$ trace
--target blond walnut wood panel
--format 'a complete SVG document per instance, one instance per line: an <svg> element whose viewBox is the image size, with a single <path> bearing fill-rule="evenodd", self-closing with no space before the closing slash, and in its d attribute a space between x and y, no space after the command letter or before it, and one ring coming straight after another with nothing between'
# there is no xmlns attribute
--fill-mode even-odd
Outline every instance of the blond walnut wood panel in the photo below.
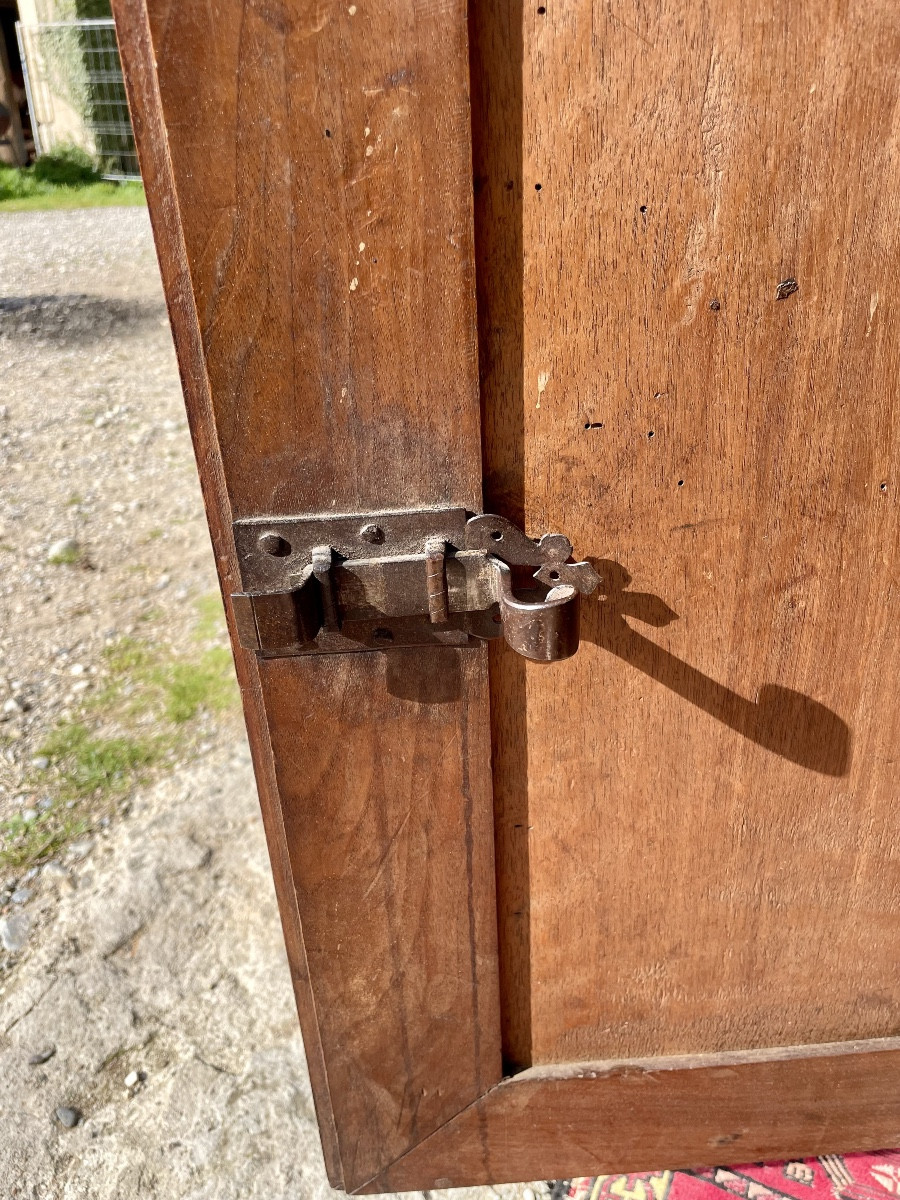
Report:
<svg viewBox="0 0 900 1200"><path fill-rule="evenodd" d="M702 4L691 0L646 3L551 0L545 4L475 5L477 231L487 504L525 519L530 533L562 528L605 577L603 600L586 605L586 644L574 660L549 668L500 666L494 673L494 739L502 760L528 764L514 773L496 769L498 854L506 881L499 889L506 1056L520 1064L637 1054L649 1055L886 1036L899 1031L897 749L900 738L898 600L900 177L900 10L891 2Z"/></svg>
<svg viewBox="0 0 900 1200"><path fill-rule="evenodd" d="M506 1053L511 1062L605 1057L603 1064L537 1068L500 1085L483 657L456 653L259 664L236 652L330 1179L349 1189L372 1191L850 1149L898 1141L895 1043L671 1059L669 1053L890 1033L897 986L890 966L896 918L895 839L889 813L897 645L887 613L896 605L895 398L893 159L897 33L890 8L799 4L711 14L697 3L606 6L563 0L558 7L474 6L475 160L485 462L491 504L538 531L556 525L598 561L605 594L585 615L586 646L572 663L536 671L495 652L491 675ZM117 0L137 131L223 588L236 587L230 524L233 515L445 501L479 507L463 9L450 3L368 12L274 0L207 8ZM380 242L368 261L362 213Z"/></svg>
<svg viewBox="0 0 900 1200"><path fill-rule="evenodd" d="M499 1079L499 1027L491 813L489 728L478 705L464 700L486 691L486 657L471 651L445 648L382 655L334 656L310 660L299 687L290 660L268 660L260 666L288 846L347 1187L425 1136ZM329 702L323 713L318 697L320 690Z"/></svg>
<svg viewBox="0 0 900 1200"><path fill-rule="evenodd" d="M238 590L230 521L249 514L355 511L443 502L480 508L480 443L476 367L465 11L455 2L351 8L289 0L249 0L213 7L193 2L117 0L116 15L138 142L224 593ZM337 1186L356 1186L451 1117L500 1077L486 655L452 650L259 663L234 644L329 1176Z"/></svg>
<svg viewBox="0 0 900 1200"><path fill-rule="evenodd" d="M226 478L235 516L331 511L344 512L445 503L478 506L481 492L473 271L467 47L464 14L456 0L377 7L289 0L243 0L220 7L152 0L149 8L169 143Z"/></svg>

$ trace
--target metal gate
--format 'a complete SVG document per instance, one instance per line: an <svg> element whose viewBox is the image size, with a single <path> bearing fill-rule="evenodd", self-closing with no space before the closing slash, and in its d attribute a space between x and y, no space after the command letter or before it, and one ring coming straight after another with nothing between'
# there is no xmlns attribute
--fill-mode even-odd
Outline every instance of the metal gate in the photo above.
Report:
<svg viewBox="0 0 900 1200"><path fill-rule="evenodd" d="M42 154L65 145L79 145L97 158L106 179L140 179L113 20L95 19L26 24L16 24L37 154Z"/></svg>

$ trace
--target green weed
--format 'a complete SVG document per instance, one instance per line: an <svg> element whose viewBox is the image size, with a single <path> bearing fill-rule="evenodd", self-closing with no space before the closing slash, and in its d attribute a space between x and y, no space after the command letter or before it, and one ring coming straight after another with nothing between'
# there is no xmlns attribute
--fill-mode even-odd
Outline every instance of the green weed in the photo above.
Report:
<svg viewBox="0 0 900 1200"><path fill-rule="evenodd" d="M78 718L65 721L49 734L39 752L50 764L25 782L30 792L42 792L50 802L28 822L20 813L0 823L0 863L19 869L53 856L72 838L91 830L133 787L191 743L190 723L202 712L222 713L236 704L238 695L230 650L220 643L226 630L221 599L215 594L198 599L195 638L203 644L187 655L176 655L170 648L133 637L122 637L106 648L96 691L84 699Z"/></svg>
<svg viewBox="0 0 900 1200"><path fill-rule="evenodd" d="M101 181L102 176L93 158L82 148L71 144L61 146L38 157L30 169L32 177L39 182L60 186L72 187Z"/></svg>
<svg viewBox="0 0 900 1200"><path fill-rule="evenodd" d="M145 203L143 186L137 182L120 183L104 180L94 161L80 148L69 146L39 157L32 166L24 168L0 166L0 211L77 208L119 205L141 205Z"/></svg>
<svg viewBox="0 0 900 1200"><path fill-rule="evenodd" d="M122 638L104 651L107 664L105 685L92 702L94 706L109 710L120 701L129 715L151 712L177 725L183 725L201 712L223 712L236 701L237 695L231 653L227 648L218 646L208 647L195 656L180 658L133 638Z"/></svg>
<svg viewBox="0 0 900 1200"><path fill-rule="evenodd" d="M53 565L72 565L76 564L81 560L82 552L76 545L62 549L48 558L48 561Z"/></svg>
<svg viewBox="0 0 900 1200"><path fill-rule="evenodd" d="M107 672L114 680L120 677L143 671L153 665L156 656L154 650L147 644L129 636L124 636L105 648L103 655L106 662Z"/></svg>
<svg viewBox="0 0 900 1200"><path fill-rule="evenodd" d="M32 821L27 822L18 814L0 823L0 864L16 868L26 867L50 857L59 850L70 840L88 831L91 823L85 816L73 813L65 807L55 806L41 813Z"/></svg>
<svg viewBox="0 0 900 1200"><path fill-rule="evenodd" d="M166 713L170 720L178 725L190 720L202 710L215 713L226 710L236 702L237 695L231 651L223 647L213 647L204 651L197 662L178 662L170 664L163 683L166 691Z"/></svg>
<svg viewBox="0 0 900 1200"><path fill-rule="evenodd" d="M66 722L51 733L39 752L50 760L50 766L41 779L42 788L49 793L50 804L29 821L20 813L0 823L0 865L22 868L51 857L70 840L91 829L100 813L108 811L112 800L128 791L138 779L164 752L165 744L162 738L139 739L129 736L104 736L94 733L82 722Z"/></svg>
<svg viewBox="0 0 900 1200"><path fill-rule="evenodd" d="M160 755L162 747L158 739L139 739L128 736L105 737L94 734L81 722L61 724L48 738L40 751L58 771L57 793L62 798L75 799L108 794L129 786L138 770L152 764Z"/></svg>

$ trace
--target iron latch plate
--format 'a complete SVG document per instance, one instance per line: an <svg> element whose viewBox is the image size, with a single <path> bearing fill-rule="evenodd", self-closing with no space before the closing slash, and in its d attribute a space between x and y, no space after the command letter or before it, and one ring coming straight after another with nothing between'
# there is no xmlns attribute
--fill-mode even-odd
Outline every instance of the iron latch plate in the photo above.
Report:
<svg viewBox="0 0 900 1200"><path fill-rule="evenodd" d="M501 517L472 516L462 507L350 515L255 518L235 522L234 533L243 590L231 598L241 644L264 657L335 653L428 645L468 646L501 635L525 656L547 661L569 656L578 646L578 595L596 585L591 565L567 562L572 546L562 535L548 535L536 542ZM533 566L537 591L527 597L514 597L508 565Z"/></svg>

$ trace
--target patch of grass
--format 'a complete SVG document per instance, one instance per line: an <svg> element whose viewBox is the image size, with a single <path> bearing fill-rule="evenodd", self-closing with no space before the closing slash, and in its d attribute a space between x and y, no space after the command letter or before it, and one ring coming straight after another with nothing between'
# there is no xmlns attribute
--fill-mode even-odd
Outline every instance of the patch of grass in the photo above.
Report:
<svg viewBox="0 0 900 1200"><path fill-rule="evenodd" d="M226 647L213 647L204 651L197 662L183 662L170 664L164 683L166 694L166 713L170 720L178 725L190 720L202 710L217 713L229 708L238 700L231 653Z"/></svg>
<svg viewBox="0 0 900 1200"><path fill-rule="evenodd" d="M88 831L90 827L90 820L79 814L75 814L63 807L54 807L38 815L33 821L27 822L18 814L0 823L0 864L19 869L51 857L70 840Z"/></svg>
<svg viewBox="0 0 900 1200"><path fill-rule="evenodd" d="M92 796L104 796L131 785L138 770L147 767L159 758L162 748L157 739L140 739L129 736L98 736L81 722L61 724L47 739L40 751L58 771L57 792L62 799L77 799Z"/></svg>
<svg viewBox="0 0 900 1200"><path fill-rule="evenodd" d="M165 749L164 740L158 737L141 739L126 735L108 736L99 735L80 722L66 722L57 727L41 747L40 753L50 760L49 776L41 782L51 793L51 803L29 821L20 813L0 823L0 865L22 868L51 857L71 839L89 831L101 813L109 810L112 801L129 790L143 773L160 758Z"/></svg>
<svg viewBox="0 0 900 1200"><path fill-rule="evenodd" d="M107 664L106 686L93 698L92 705L108 711L120 704L128 715L135 716L149 712L176 725L183 725L203 711L214 713L225 711L237 701L237 692L231 653L227 648L219 646L208 647L195 656L178 658L134 638L122 638L104 651Z"/></svg>
<svg viewBox="0 0 900 1200"><path fill-rule="evenodd" d="M59 551L48 558L48 562L53 565L72 565L76 564L81 560L82 552L80 548L76 546L69 546Z"/></svg>
<svg viewBox="0 0 900 1200"><path fill-rule="evenodd" d="M41 209L59 209L122 205L132 206L146 204L143 186L137 182L119 183L103 179L95 162L81 149L70 145L39 157L32 166L24 168L0 166L0 211L19 211Z"/></svg>
<svg viewBox="0 0 900 1200"><path fill-rule="evenodd" d="M132 637L125 636L118 639L103 652L109 674L114 678L141 671L152 665L154 658L153 652L149 646Z"/></svg>
<svg viewBox="0 0 900 1200"><path fill-rule="evenodd" d="M19 869L53 856L71 839L89 831L135 786L191 743L190 723L202 713L222 713L237 703L238 695L230 650L220 642L226 630L221 600L216 593L197 601L198 620L193 634L202 644L186 655L176 655L170 648L132 637L122 637L104 650L104 665L97 690L83 701L79 717L63 722L48 736L38 752L50 762L26 781L28 792L43 794L50 801L31 821L18 814L0 823L0 864Z"/></svg>
<svg viewBox="0 0 900 1200"><path fill-rule="evenodd" d="M70 144L63 145L37 158L31 169L33 179L43 183L62 186L78 186L100 181L102 177L95 160L81 147Z"/></svg>

